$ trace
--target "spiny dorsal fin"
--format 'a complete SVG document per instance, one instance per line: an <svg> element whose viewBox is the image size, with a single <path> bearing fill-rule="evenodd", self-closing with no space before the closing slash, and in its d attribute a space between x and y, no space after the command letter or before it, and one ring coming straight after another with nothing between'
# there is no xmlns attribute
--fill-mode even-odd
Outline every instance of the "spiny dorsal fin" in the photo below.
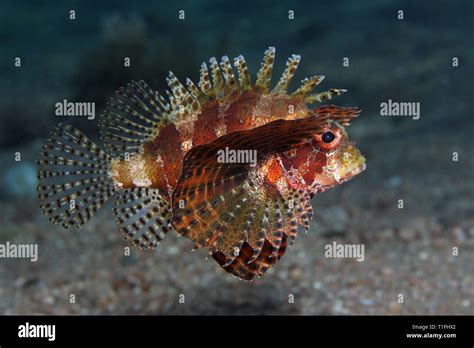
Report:
<svg viewBox="0 0 474 348"><path fill-rule="evenodd" d="M217 98L222 98L224 93L224 83L219 66L219 65L215 57L213 57L209 60L212 77L212 84L213 92Z"/></svg>
<svg viewBox="0 0 474 348"><path fill-rule="evenodd" d="M170 88L175 101L176 105L178 105L182 104L184 100L189 93L186 89L171 71L170 70L168 78L166 78L167 83Z"/></svg>
<svg viewBox="0 0 474 348"><path fill-rule="evenodd" d="M196 115L200 112L200 104L198 100L182 85L172 72L170 72L167 81L172 91L172 96L170 93L170 99L172 103L174 121L178 123L190 123L194 120Z"/></svg>
<svg viewBox="0 0 474 348"><path fill-rule="evenodd" d="M348 91L345 89L328 89L330 90L324 92L313 94L310 95L305 97L304 100L307 104L311 104L317 102L327 101L331 99L336 96L338 96Z"/></svg>
<svg viewBox="0 0 474 348"><path fill-rule="evenodd" d="M261 91L265 92L269 91L272 75L273 66L275 58L275 47L269 47L265 52L263 60L262 65L257 75L256 85Z"/></svg>
<svg viewBox="0 0 474 348"><path fill-rule="evenodd" d="M251 80L247 65L243 55L239 55L238 57L234 58L234 65L237 69L239 76L239 84L242 90L243 89L247 89L251 87Z"/></svg>
<svg viewBox="0 0 474 348"><path fill-rule="evenodd" d="M188 90L195 99L199 100L202 94L202 91L195 85L191 79L187 78L186 80L186 84L188 88Z"/></svg>
<svg viewBox="0 0 474 348"><path fill-rule="evenodd" d="M155 91L155 95L156 99L159 104L161 110L163 110L163 112L167 113L170 111L171 107L168 101L157 91ZM144 83L143 81L140 82Z"/></svg>
<svg viewBox="0 0 474 348"><path fill-rule="evenodd" d="M210 81L209 72L206 63L202 63L200 71L200 79L198 85L202 92L207 95L210 95L212 91L212 86Z"/></svg>
<svg viewBox="0 0 474 348"><path fill-rule="evenodd" d="M293 54L288 60L286 64L286 67L278 83L272 92L275 93L286 93L290 82L294 75L296 71L300 61L301 57L300 55L295 55Z"/></svg>
<svg viewBox="0 0 474 348"><path fill-rule="evenodd" d="M294 92L292 94L293 96L297 96L306 97L314 88L315 87L320 84L325 77L325 76L321 75L317 75L310 78L306 78L300 82L303 84Z"/></svg>
<svg viewBox="0 0 474 348"><path fill-rule="evenodd" d="M221 63L220 63L222 71L225 81L226 94L231 92L237 89L238 87L237 82L235 77L228 57L224 55L221 59Z"/></svg>

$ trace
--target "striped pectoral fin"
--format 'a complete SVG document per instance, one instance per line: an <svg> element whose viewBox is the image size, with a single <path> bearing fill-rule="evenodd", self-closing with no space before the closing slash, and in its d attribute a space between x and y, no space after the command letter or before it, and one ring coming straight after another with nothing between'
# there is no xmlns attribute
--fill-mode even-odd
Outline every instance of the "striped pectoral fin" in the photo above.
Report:
<svg viewBox="0 0 474 348"><path fill-rule="evenodd" d="M317 119L310 118L289 121L279 120L251 130L230 133L204 145L197 146L190 150L184 158L182 172L172 195L172 224L177 232L190 239L199 247L208 247L216 260L227 270L234 264L239 264L239 268L245 267L247 274L262 275L283 253L279 249L286 246L286 239L293 240L296 233L297 223L304 224L304 205L293 198L283 197L274 184L265 184L261 181L262 167L269 156L285 151L311 136L321 125ZM218 159L218 151L226 148L251 150L257 152L257 162L254 168L248 164L222 163ZM295 211L291 217L287 210ZM242 266L243 259L247 266Z"/></svg>
<svg viewBox="0 0 474 348"><path fill-rule="evenodd" d="M288 235L285 233L283 233L282 240L280 246L278 250L277 259L279 260L285 253L287 249L288 245Z"/></svg>
<svg viewBox="0 0 474 348"><path fill-rule="evenodd" d="M82 133L78 130L68 125L60 124L52 132L51 137L44 143L42 151L37 158L39 183L38 188L38 194L42 209L52 222L61 224L66 228L73 226L82 227L116 190L108 174L108 169L110 157Z"/></svg>
<svg viewBox="0 0 474 348"><path fill-rule="evenodd" d="M158 189L144 188L134 188L120 191L115 200L114 205L114 212L119 229L123 237L133 245L145 250L155 248L165 236L167 232L171 229L170 222L171 213L169 204L165 198L163 198Z"/></svg>
<svg viewBox="0 0 474 348"><path fill-rule="evenodd" d="M252 250L252 255L248 261L249 263L255 260L259 255L262 249L264 244L269 223L268 222L268 212L265 211L265 204L259 204L259 205L254 202L254 206L251 215L249 215L248 227L246 231L247 237L247 242L249 246Z"/></svg>
<svg viewBox="0 0 474 348"><path fill-rule="evenodd" d="M284 254L287 246L288 232L290 226L286 226L280 207L284 206L284 199L276 191L268 190L266 198L262 202L256 201L253 202L254 207L250 216L246 235L248 236L241 248L239 255L230 263L222 264L222 255L213 255L215 260L227 271L242 279L251 280L256 276L262 277Z"/></svg>
<svg viewBox="0 0 474 348"><path fill-rule="evenodd" d="M284 221L282 215L280 208L280 203L276 203L271 207L272 215L272 219L270 223L270 228L267 234L267 239L270 243L273 248L272 256L276 256L281 246L285 229Z"/></svg>
<svg viewBox="0 0 474 348"><path fill-rule="evenodd" d="M239 255L230 262L224 262L224 255L217 253L212 257L227 271L242 279L251 280L256 276L260 277L280 259L284 254L288 245L291 245L296 237L298 225L308 229L310 220L312 216L312 209L309 195L304 191L293 189L288 191L283 197L275 188L270 186L263 192L256 193L249 192L252 197L265 195L262 199L252 201L252 208L249 212L246 225L246 239L241 248Z"/></svg>
<svg viewBox="0 0 474 348"><path fill-rule="evenodd" d="M262 227L261 226L256 229L250 230L248 236L250 237L243 243L238 256L234 258L232 262L227 262L223 254L218 252L213 254L213 258L228 272L241 279L250 281L257 276L261 277L283 256L289 244L289 239L296 237L296 219L295 226L290 226L287 219L283 218L276 208L270 216L269 220L272 221L271 226L265 223L266 232L261 240ZM252 239L259 243L252 242Z"/></svg>
<svg viewBox="0 0 474 348"><path fill-rule="evenodd" d="M230 263L226 263L224 255L219 252L212 254L213 258L228 272L241 279L249 281L253 280L256 276L260 277L264 275L268 269L270 269L284 253L286 249L286 236L283 236L282 245L278 251L279 252L275 255L273 247L269 241L265 239L260 253L256 259L253 259L254 249L246 242L244 242L237 257Z"/></svg>
<svg viewBox="0 0 474 348"><path fill-rule="evenodd" d="M225 251L226 255L232 256L232 249L239 246L239 240L243 240L244 230L235 229L236 223L245 207L244 202L246 193L240 183L245 175L245 171L232 171L230 167L227 175L219 176L220 167L193 167L190 163L183 165L183 173L173 193L173 213L172 224L178 233L190 239L199 247L208 247L212 250L218 247Z"/></svg>
<svg viewBox="0 0 474 348"><path fill-rule="evenodd" d="M243 244L247 237L247 232L245 228L246 221L245 219L247 211L252 208L247 204L248 200L243 191L240 199L233 199L234 205L227 211L223 213L221 218L224 222L218 232L214 244L210 248L210 253L221 252L225 257L225 265L232 263L239 254Z"/></svg>

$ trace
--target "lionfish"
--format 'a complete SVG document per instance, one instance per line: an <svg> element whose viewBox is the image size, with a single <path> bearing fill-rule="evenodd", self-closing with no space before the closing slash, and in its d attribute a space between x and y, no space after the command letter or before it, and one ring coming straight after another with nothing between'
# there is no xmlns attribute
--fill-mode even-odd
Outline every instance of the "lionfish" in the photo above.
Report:
<svg viewBox="0 0 474 348"><path fill-rule="evenodd" d="M132 82L116 91L98 121L105 150L99 147L78 130L66 124L58 125L44 145L38 159L38 192L42 210L52 222L67 228L71 226L82 227L110 197L115 201L113 211L122 236L131 244L143 250L154 249L171 229L191 240L196 248L205 247L220 266L240 279L251 280L256 276L261 276L282 257L288 246L294 243L300 225L308 232L313 213L310 200L314 195L348 180L365 169L365 159L349 139L344 127L361 112L357 109L329 105L310 108L310 104L326 101L346 91L342 89L333 89L313 94L313 90L325 76L316 76L302 80L301 86L292 93L286 92L300 61L300 55L292 55L287 61L285 70L276 85L271 89L272 72L275 58L275 48L271 47L266 50L256 81L252 83L245 59L241 54L234 61L237 77L227 56L222 57L220 65L214 57L201 65L199 82L197 86L188 78L185 86L170 72L167 82L171 91L166 90L167 98L150 88L144 81ZM238 151L256 151L256 163L217 161L218 154L223 148Z"/></svg>

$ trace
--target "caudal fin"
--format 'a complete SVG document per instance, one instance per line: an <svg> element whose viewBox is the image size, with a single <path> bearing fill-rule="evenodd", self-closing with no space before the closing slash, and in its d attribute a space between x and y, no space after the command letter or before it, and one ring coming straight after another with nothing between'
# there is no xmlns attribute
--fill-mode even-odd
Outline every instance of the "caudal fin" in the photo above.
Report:
<svg viewBox="0 0 474 348"><path fill-rule="evenodd" d="M39 185L37 189L41 208L53 223L60 224L65 228L72 226L80 227L85 224L115 191L113 183L108 174L108 168L111 158L80 131L70 126L60 123L52 132L50 137L43 146L43 150L39 155L37 160Z"/></svg>

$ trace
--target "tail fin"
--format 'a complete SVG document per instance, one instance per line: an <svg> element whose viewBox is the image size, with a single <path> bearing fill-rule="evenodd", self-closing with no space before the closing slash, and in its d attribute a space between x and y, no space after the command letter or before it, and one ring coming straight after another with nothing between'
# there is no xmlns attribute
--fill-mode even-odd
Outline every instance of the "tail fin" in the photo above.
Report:
<svg viewBox="0 0 474 348"><path fill-rule="evenodd" d="M38 166L38 193L41 204L41 208L53 223L60 224L65 228L72 226L80 227L85 224L115 191L114 185L108 174L108 166L111 158L80 131L68 125L59 124L53 131L50 137L43 146L43 151L39 154L37 162Z"/></svg>

